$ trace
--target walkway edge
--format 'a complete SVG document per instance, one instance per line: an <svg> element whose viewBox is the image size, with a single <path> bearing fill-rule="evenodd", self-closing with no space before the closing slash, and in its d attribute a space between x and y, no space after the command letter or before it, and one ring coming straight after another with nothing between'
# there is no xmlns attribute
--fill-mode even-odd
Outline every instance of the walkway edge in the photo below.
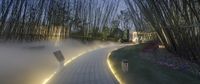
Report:
<svg viewBox="0 0 200 84"><path fill-rule="evenodd" d="M93 48L95 49L88 50L77 55L78 56L73 57L65 62L64 64L64 68L65 67L70 63L81 56L92 51L96 50L100 48L105 48L103 47L99 47L97 48ZM60 71L55 71L54 73L49 76L49 77L44 80L42 84L48 84L48 82Z"/></svg>
<svg viewBox="0 0 200 84"><path fill-rule="evenodd" d="M125 84L117 73L115 69L113 68L112 63L109 59L109 57L110 57L112 52L121 48L122 47L118 48L117 48L113 50L110 52L109 53L107 56L107 63L110 70L115 78L116 80L117 78L118 83L121 84Z"/></svg>

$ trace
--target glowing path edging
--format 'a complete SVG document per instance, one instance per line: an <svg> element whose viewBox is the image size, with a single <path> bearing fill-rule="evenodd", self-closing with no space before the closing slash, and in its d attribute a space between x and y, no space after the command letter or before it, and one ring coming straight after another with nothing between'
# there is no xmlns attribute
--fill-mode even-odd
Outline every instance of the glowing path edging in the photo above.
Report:
<svg viewBox="0 0 200 84"><path fill-rule="evenodd" d="M119 83L120 84L125 84L117 73L116 71L113 67L111 61L109 59L110 56L112 51L108 54L107 59L107 63L110 70ZM114 51L118 49L119 48L112 50Z"/></svg>
<svg viewBox="0 0 200 84"><path fill-rule="evenodd" d="M79 57L87 53L95 50L99 48L104 48L107 46L101 46L90 50L88 50L84 52L83 52L76 56L71 58L72 59L68 60L64 63L64 68L66 66L73 61ZM109 67L109 68L114 76L120 84L126 84L124 83L123 83L119 76L117 75L115 70L114 69L111 65L111 63L109 59L108 59L111 54L111 52L110 52L107 57L107 63ZM56 74L57 73L59 72L57 71L54 72L54 73L49 76L49 77L44 80L42 84L48 84L48 83ZM120 48L117 48L112 51L119 49Z"/></svg>
<svg viewBox="0 0 200 84"><path fill-rule="evenodd" d="M96 48L83 52L76 56L71 58L72 59L68 60L64 63L64 68L66 66L74 60L83 55L94 50L98 49L99 48ZM49 76L49 77L44 80L42 84L48 84L48 80L49 81L56 75L57 71L55 72ZM99 47L102 48L104 47Z"/></svg>

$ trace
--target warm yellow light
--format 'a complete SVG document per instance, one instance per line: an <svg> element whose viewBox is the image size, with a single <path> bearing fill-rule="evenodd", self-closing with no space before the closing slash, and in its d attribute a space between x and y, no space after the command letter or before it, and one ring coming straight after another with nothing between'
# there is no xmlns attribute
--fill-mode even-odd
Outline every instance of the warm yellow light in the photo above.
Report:
<svg viewBox="0 0 200 84"><path fill-rule="evenodd" d="M47 82L58 72L54 72L54 73L47 78L46 78L42 84L47 84Z"/></svg>
<svg viewBox="0 0 200 84"><path fill-rule="evenodd" d="M98 48L95 48L81 53L77 56L73 57L69 60L64 63L64 66L66 66L74 60L86 53L90 52L97 49ZM47 84L49 80L50 81L52 79L57 72L54 72L54 73L47 78L46 78L42 84Z"/></svg>
<svg viewBox="0 0 200 84"><path fill-rule="evenodd" d="M113 68L109 59L109 56L112 54L110 52L107 57L108 57L107 59L107 63L109 67L109 68L114 76L120 84L125 84L120 77L116 72L117 71Z"/></svg>
<svg viewBox="0 0 200 84"><path fill-rule="evenodd" d="M64 67L65 66L70 63L77 58L86 53L88 52L83 52L81 53L77 56L71 58L71 59L64 63Z"/></svg>
<svg viewBox="0 0 200 84"><path fill-rule="evenodd" d="M59 31L57 32L56 32L55 36L57 37L53 37L53 40L55 40L55 46L58 46L61 38L61 28L56 29Z"/></svg>

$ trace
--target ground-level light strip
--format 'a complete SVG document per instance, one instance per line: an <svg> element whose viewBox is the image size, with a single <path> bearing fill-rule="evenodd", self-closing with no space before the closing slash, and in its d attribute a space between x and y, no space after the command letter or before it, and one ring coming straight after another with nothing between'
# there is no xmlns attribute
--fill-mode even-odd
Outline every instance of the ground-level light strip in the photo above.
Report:
<svg viewBox="0 0 200 84"><path fill-rule="evenodd" d="M111 54L110 52L107 57L107 63L109 67L109 68L114 76L120 84L125 84L120 77L116 72L116 71L112 66L112 64L110 60L109 61L109 57Z"/></svg>
<svg viewBox="0 0 200 84"><path fill-rule="evenodd" d="M112 52L119 49L120 48L127 46L135 45L137 44L122 44L122 46L121 44L119 48L116 48L109 53L107 57L107 62L108 66L112 73L119 83L120 84L125 84L125 83L122 79L117 73L113 66L112 67L112 63L109 59L110 55L111 57L111 52Z"/></svg>
<svg viewBox="0 0 200 84"><path fill-rule="evenodd" d="M83 55L87 53L97 49L97 48L83 52L78 55L74 57L73 57L69 60L64 63L64 66L66 66L74 60ZM55 76L57 72L54 72L54 73L49 76L49 77L44 80L42 84L48 84L49 81Z"/></svg>

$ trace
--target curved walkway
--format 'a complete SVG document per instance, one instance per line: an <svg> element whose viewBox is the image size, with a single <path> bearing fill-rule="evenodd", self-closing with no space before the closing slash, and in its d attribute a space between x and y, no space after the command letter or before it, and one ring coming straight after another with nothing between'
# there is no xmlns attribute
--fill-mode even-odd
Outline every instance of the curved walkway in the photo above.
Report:
<svg viewBox="0 0 200 84"><path fill-rule="evenodd" d="M112 50L117 47L109 47L105 48L101 48L85 54L81 56L69 64L65 67L51 79L52 80L47 83L49 84L119 84L109 69L106 61L107 59L107 54L112 51Z"/></svg>

